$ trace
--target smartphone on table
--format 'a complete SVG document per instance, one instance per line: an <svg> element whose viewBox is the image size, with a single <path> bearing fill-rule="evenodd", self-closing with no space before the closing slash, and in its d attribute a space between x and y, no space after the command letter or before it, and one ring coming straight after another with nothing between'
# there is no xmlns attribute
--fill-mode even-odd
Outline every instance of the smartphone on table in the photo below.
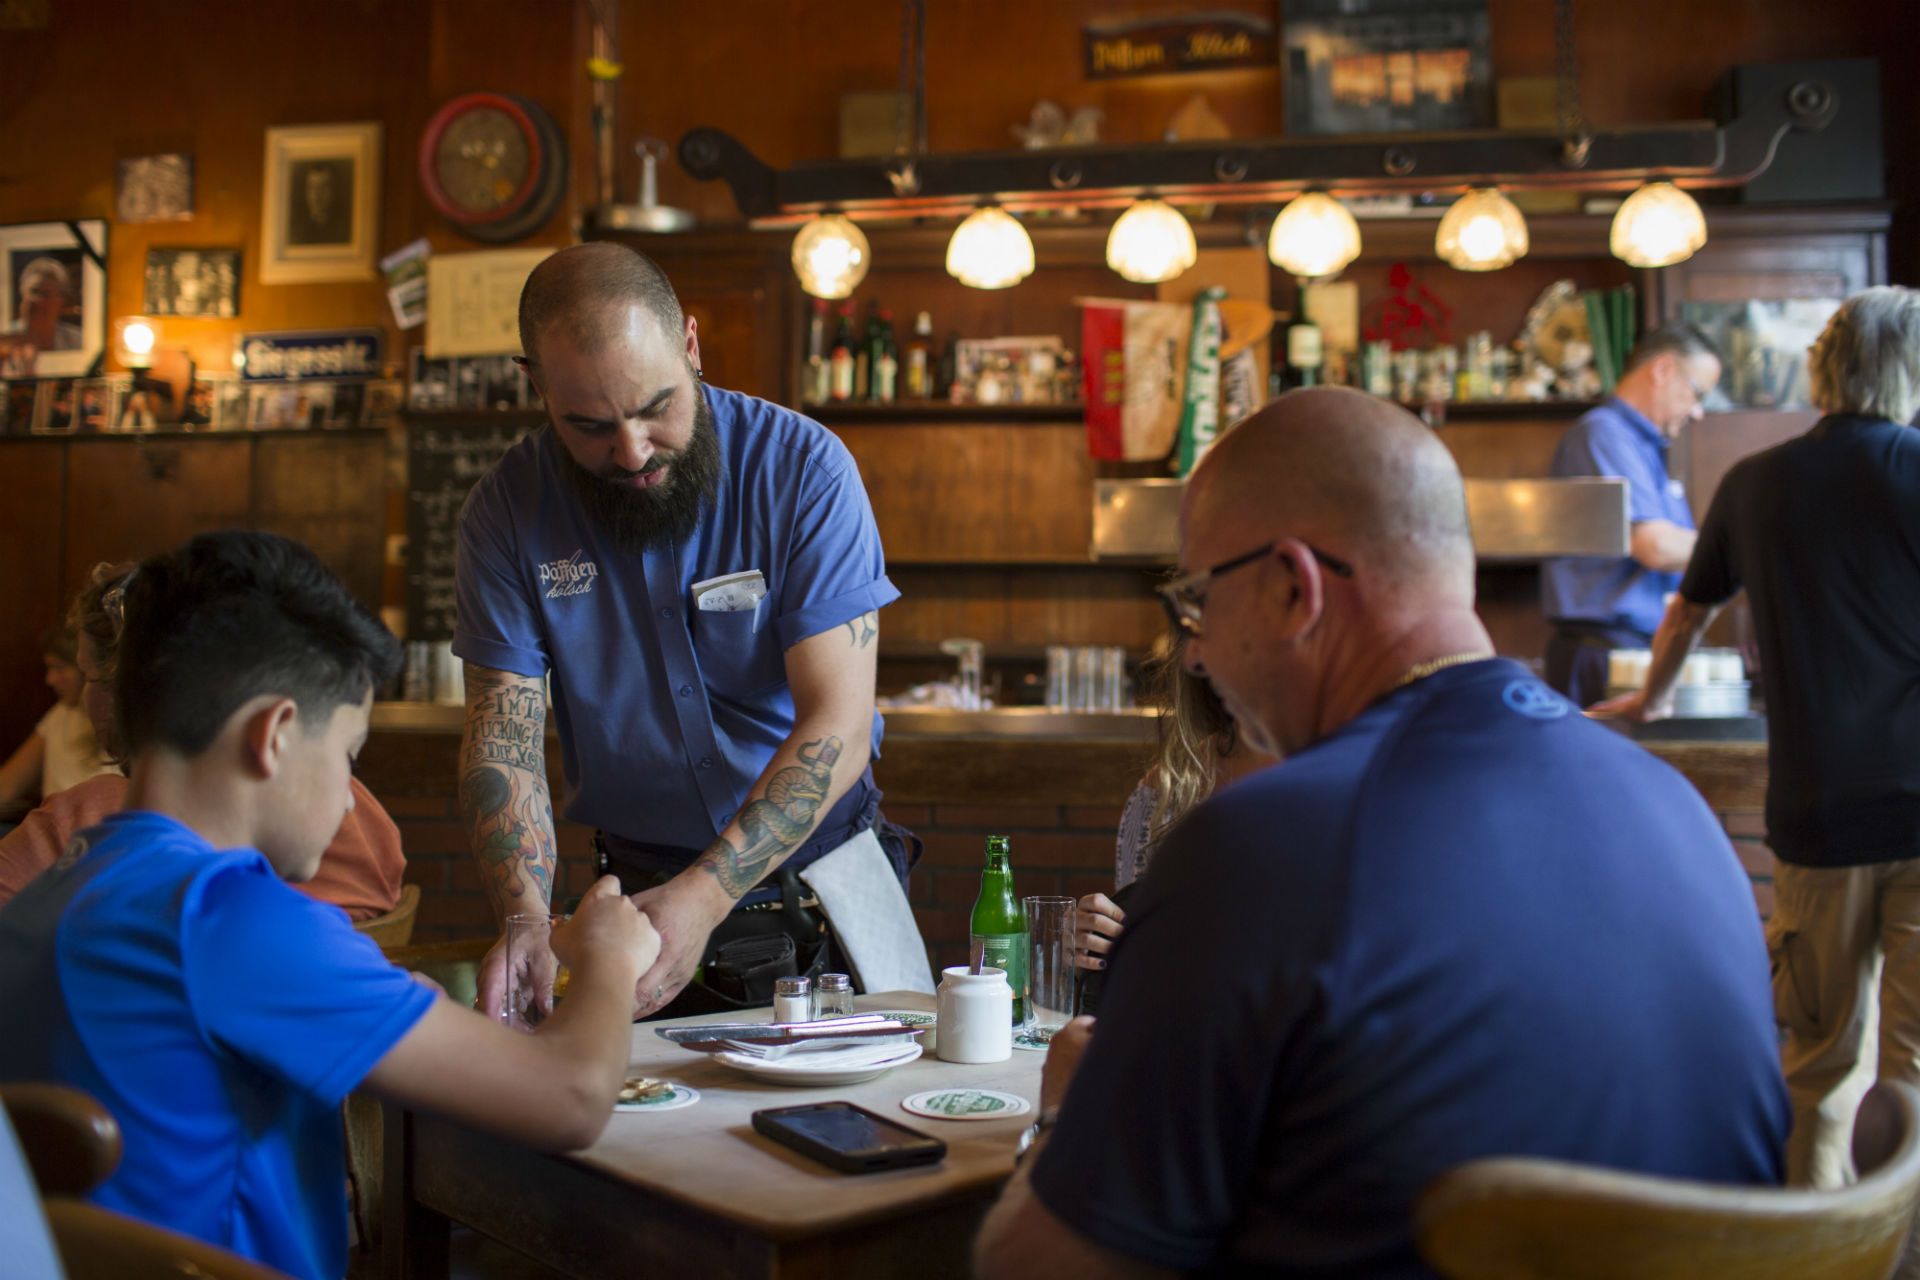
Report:
<svg viewBox="0 0 1920 1280"><path fill-rule="evenodd" d="M752 1113L754 1130L840 1172L861 1173L936 1163L945 1157L947 1144L844 1100L761 1110Z"/></svg>

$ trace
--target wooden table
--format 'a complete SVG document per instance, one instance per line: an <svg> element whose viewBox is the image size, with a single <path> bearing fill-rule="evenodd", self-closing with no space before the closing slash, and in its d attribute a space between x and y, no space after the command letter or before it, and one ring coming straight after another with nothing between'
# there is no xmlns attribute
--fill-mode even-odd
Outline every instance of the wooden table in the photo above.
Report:
<svg viewBox="0 0 1920 1280"><path fill-rule="evenodd" d="M1017 1049L1007 1062L977 1066L942 1063L932 1051L865 1084L805 1089L763 1084L659 1037L649 1022L634 1026L632 1071L693 1086L703 1096L696 1105L667 1113L617 1112L595 1146L568 1156L546 1156L427 1114L388 1107L383 1259L389 1280L444 1280L449 1226L457 1221L576 1277L743 1277L966 1276L973 1233L1012 1168L1015 1141L1034 1116L978 1121L935 1120L908 1114L898 1104L910 1094L941 1087L992 1087L1024 1096L1037 1108L1042 1054ZM846 1099L946 1141L949 1155L939 1165L855 1176L834 1172L752 1131L752 1111L829 1099ZM857 1008L933 1010L933 998L911 992L858 997Z"/></svg>

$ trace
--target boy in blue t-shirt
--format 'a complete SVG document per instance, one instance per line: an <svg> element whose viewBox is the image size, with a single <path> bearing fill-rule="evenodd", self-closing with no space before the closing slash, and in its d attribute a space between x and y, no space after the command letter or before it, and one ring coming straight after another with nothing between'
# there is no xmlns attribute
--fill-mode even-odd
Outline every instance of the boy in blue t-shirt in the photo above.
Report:
<svg viewBox="0 0 1920 1280"><path fill-rule="evenodd" d="M548 1150L585 1147L599 1136L627 1071L633 986L658 953L658 934L607 877L553 935L554 952L573 969L568 998L533 1036L517 1034L443 998L394 967L340 912L289 887L310 877L352 802L348 775L366 735L372 691L397 665L397 642L304 547L273 535L232 531L205 535L141 565L126 588L115 702L131 770L126 811L80 834L58 864L0 910L0 1019L25 1033L0 1039L0 1080L48 1080L86 1090L110 1109L124 1133L123 1162L91 1198L103 1206L188 1233L299 1277L334 1280L345 1272L347 1234L339 1103L363 1083L388 1097Z"/></svg>

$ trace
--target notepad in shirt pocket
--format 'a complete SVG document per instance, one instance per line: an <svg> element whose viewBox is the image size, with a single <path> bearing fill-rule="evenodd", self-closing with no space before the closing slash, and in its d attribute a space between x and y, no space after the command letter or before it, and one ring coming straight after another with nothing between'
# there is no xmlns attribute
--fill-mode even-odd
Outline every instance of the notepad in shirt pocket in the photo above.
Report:
<svg viewBox="0 0 1920 1280"><path fill-rule="evenodd" d="M768 591L761 570L753 569L721 576L694 583L691 589L696 612L754 612Z"/></svg>

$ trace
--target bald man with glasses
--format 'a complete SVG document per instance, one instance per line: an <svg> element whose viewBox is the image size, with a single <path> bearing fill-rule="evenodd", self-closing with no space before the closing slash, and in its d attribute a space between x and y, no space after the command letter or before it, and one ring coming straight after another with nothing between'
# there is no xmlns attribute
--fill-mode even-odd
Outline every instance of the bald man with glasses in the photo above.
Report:
<svg viewBox="0 0 1920 1280"><path fill-rule="evenodd" d="M1126 916L1097 1019L1076 1019L1053 1040L1027 1156L982 1231L976 1270L995 1277L1156 1276L1185 1272L1425 1277L1410 1226L1413 1200L1436 1175L1477 1156L1518 1153L1726 1183L1778 1183L1789 1108L1776 1054L1766 955L1746 879L1715 817L1682 777L1622 737L1590 721L1516 663L1496 657L1474 607L1475 562L1458 468L1433 433L1399 407L1348 389L1323 388L1284 396L1222 438L1189 484L1182 515L1182 576L1162 592L1194 671L1213 684L1251 746L1285 759L1215 794L1166 837Z"/></svg>

